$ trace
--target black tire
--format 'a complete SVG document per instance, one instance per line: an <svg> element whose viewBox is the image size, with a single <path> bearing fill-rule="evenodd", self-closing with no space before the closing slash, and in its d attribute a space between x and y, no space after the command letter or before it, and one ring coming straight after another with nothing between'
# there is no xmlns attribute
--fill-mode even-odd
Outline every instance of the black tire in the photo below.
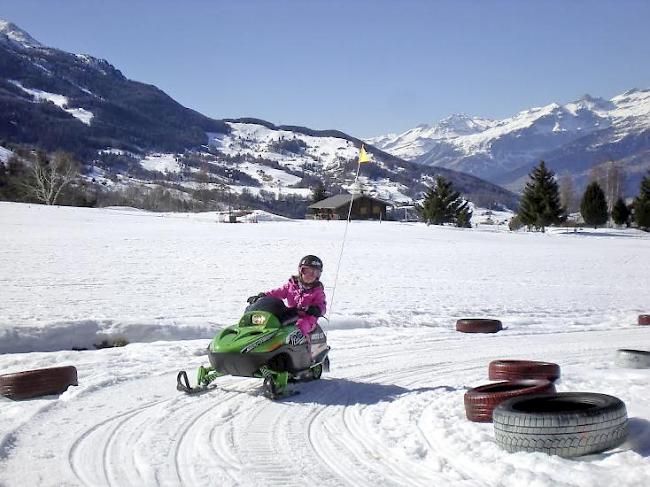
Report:
<svg viewBox="0 0 650 487"><path fill-rule="evenodd" d="M501 321L493 319L477 319L459 319L456 323L456 330L465 333L495 333L503 329Z"/></svg>
<svg viewBox="0 0 650 487"><path fill-rule="evenodd" d="M502 402L508 399L525 395L556 392L553 383L547 380L525 380L521 381L507 381L484 385L468 390L464 396L464 402L467 419L474 422L491 422L494 408Z"/></svg>
<svg viewBox="0 0 650 487"><path fill-rule="evenodd" d="M523 360L493 360L489 365L488 376L490 380L518 380L537 379L555 381L560 377L560 368L558 364L546 362Z"/></svg>
<svg viewBox="0 0 650 487"><path fill-rule="evenodd" d="M77 385L77 371L75 367L70 366L39 369L9 374L0 375L0 395L16 400L28 399L42 396L58 394L65 392L70 385Z"/></svg>
<svg viewBox="0 0 650 487"><path fill-rule="evenodd" d="M646 351L626 349L617 349L616 364L621 367L634 368L641 369L650 368L650 351Z"/></svg>
<svg viewBox="0 0 650 487"><path fill-rule="evenodd" d="M606 394L568 392L570 393L542 394L510 399L498 405L494 410L493 419L496 443L508 452L542 452L567 457L573 457L601 452L616 447L624 442L628 433L628 422L625 404L618 398Z"/></svg>

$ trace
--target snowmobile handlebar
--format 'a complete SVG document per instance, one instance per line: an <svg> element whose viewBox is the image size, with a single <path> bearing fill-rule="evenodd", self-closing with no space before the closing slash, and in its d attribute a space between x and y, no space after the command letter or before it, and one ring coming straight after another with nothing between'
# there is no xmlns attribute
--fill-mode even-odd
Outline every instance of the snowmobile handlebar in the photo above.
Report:
<svg viewBox="0 0 650 487"><path fill-rule="evenodd" d="M248 297L246 301L250 304L254 304L255 302L261 298L266 296L266 293L262 292L256 295Z"/></svg>
<svg viewBox="0 0 650 487"><path fill-rule="evenodd" d="M249 305L245 311L264 311L269 312L276 316L283 326L288 324L295 323L299 317L301 313L318 318L322 316L321 308L315 305L300 307L295 307L291 308L286 306L282 299L267 295L264 293L259 293L258 295L252 296L247 299Z"/></svg>

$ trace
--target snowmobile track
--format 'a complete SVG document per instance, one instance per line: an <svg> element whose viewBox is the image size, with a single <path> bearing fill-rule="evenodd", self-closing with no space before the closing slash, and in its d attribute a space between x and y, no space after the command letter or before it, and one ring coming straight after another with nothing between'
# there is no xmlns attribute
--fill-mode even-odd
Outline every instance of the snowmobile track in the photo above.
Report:
<svg viewBox="0 0 650 487"><path fill-rule="evenodd" d="M81 434L73 443L69 449L68 454L68 461L72 471L77 479L87 486L92 486L97 485L97 479L90 480L81 465L95 465L95 462L89 462L87 457L81 450L81 445L104 427L112 423L117 422L106 439L102 449L101 461L102 469L102 476L107 485L114 485L111 481L109 473L111 469L108 459L111 444L115 437L120 427L133 417L162 403L170 401L170 399L159 401L154 401L146 404L134 409L113 416L93 426ZM91 448L95 452L98 450Z"/></svg>
<svg viewBox="0 0 650 487"><path fill-rule="evenodd" d="M375 342L382 359L365 362L343 345L335 350L333 373L320 380L298 384L301 395L273 402L260 395L260 379L223 377L205 394L187 396L173 389L174 370L157 376L110 381L108 385L77 389L61 400L46 401L31 420L8 432L12 439L10 454L0 461L0 481L10 487L16 485L6 479L22 475L25 483L43 485L126 486L189 485L294 485L317 484L325 487L343 485L461 485L465 486L504 485L502 479L526 476L528 471L496 447L491 426L467 422L464 416L463 395L466 389L486 381L486 365L506 347L526 343L528 338L501 338L491 346L471 349L460 357L463 343L448 342L443 350L431 353L432 342L423 334L408 341L408 353L397 354L402 344ZM605 340L593 341L588 356L580 346L585 334L566 335L565 346L537 358L556 361L567 369L563 386L568 388L576 375L581 383L617 384L619 369L608 371L612 344ZM56 481L22 467L34 457L57 473ZM522 356L535 350L535 344L519 349ZM602 363L602 368L584 368L584 363ZM561 470L575 470L573 465L561 463ZM641 375L635 384L644 387ZM548 477L559 480L552 470ZM619 346L629 339L620 338Z"/></svg>

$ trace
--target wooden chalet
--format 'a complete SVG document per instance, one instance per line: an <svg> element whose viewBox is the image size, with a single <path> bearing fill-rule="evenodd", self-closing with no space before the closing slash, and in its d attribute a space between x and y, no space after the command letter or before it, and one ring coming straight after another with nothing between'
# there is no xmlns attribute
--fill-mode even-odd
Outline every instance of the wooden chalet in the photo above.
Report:
<svg viewBox="0 0 650 487"><path fill-rule="evenodd" d="M353 202L350 218L353 220L384 220L386 217L386 209L391 203L363 194L338 194L317 202L308 207L309 212L305 217L309 219L332 220L347 220L351 198Z"/></svg>

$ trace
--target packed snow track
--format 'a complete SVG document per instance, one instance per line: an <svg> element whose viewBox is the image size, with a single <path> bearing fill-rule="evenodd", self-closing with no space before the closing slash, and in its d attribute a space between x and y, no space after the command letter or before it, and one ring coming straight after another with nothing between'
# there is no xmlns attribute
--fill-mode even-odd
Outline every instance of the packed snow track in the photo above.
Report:
<svg viewBox="0 0 650 487"><path fill-rule="evenodd" d="M154 365L150 362L138 363L135 357L168 353L168 359L202 346L201 340L172 346L164 343L131 345L123 350L113 349L96 352L62 353L63 361L75 360L80 371L80 384L60 397L28 402L32 415L6 437L0 450L1 480L8 485L24 484L105 486L148 485L304 485L318 482L324 485L426 485L437 484L480 485L517 485L530 475L541 475L547 485L610 485L621 475L615 464L625 458L626 475L638 482L650 478L650 469L645 458L650 452L650 431L644 397L650 392L647 371L616 369L611 348L633 342L650 348L650 339L641 329L610 332L565 333L558 347L556 335L497 337L457 337L441 340L429 330L400 330L395 338L395 330L382 329L332 332L332 340L340 345L332 351L332 372L320 381L300 384L301 394L274 403L261 395L259 379L218 378L216 387L198 395L185 395L175 390L175 370L169 369L144 378L137 370ZM615 394L626 401L632 422L631 439L619 449L576 462L540 454L506 454L495 446L491 424L470 423L465 419L462 396L468 387L486 382L488 361L503 354L503 350L517 350L516 356L550 359L561 364L564 373L557 390L588 390ZM124 363L120 375L111 379L86 372L100 368L103 361ZM28 403L2 403L7 412ZM599 468L584 470L584 463L598 464ZM130 347L139 348L138 353L124 354Z"/></svg>

